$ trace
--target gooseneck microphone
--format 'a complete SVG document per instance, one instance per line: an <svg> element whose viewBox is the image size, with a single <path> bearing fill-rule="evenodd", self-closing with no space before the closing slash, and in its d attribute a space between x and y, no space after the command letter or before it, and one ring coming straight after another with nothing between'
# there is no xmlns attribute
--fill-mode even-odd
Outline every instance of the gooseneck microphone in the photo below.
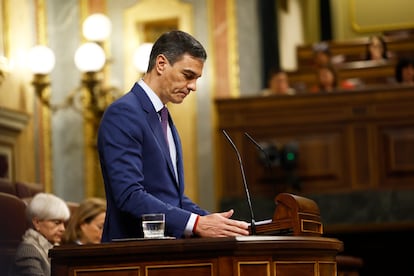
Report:
<svg viewBox="0 0 414 276"><path fill-rule="evenodd" d="M269 158L268 154L258 142L254 139L246 132L244 132L244 134L258 149L264 154L266 162L268 168L272 167L271 166L270 158Z"/></svg>
<svg viewBox="0 0 414 276"><path fill-rule="evenodd" d="M250 196L250 192L249 192L244 169L242 160L239 152L236 146L230 137L224 129L222 131L229 143L231 144L237 155L238 160L240 167L243 182L246 195L251 218L251 233L252 235L256 235L256 228L254 215L251 201Z"/></svg>

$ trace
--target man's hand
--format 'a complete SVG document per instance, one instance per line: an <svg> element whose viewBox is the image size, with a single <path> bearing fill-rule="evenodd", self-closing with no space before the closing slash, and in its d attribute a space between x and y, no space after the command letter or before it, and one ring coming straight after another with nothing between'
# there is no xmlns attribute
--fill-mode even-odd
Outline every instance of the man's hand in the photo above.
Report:
<svg viewBox="0 0 414 276"><path fill-rule="evenodd" d="M234 212L234 210L228 210L230 211L219 213L214 213L204 216L200 216L197 226L195 230L195 234L201 237L217 237L240 236L245 236L249 235L248 227L248 223L241 221L230 219Z"/></svg>

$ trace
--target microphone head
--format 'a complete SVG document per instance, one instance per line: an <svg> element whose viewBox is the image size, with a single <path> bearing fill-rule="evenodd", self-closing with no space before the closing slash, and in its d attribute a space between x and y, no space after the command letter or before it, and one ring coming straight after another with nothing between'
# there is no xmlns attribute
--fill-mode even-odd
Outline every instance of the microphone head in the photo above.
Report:
<svg viewBox="0 0 414 276"><path fill-rule="evenodd" d="M265 146L263 146L263 152L259 152L259 154L261 162L269 167L276 167L280 165L280 154L278 149L276 145L272 143L273 144L268 144Z"/></svg>

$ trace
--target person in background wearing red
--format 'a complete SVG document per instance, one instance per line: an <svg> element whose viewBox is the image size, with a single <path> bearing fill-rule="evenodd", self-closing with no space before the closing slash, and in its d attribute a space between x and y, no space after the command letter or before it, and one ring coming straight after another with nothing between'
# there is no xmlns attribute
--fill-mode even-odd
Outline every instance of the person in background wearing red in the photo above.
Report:
<svg viewBox="0 0 414 276"><path fill-rule="evenodd" d="M337 75L336 71L334 67L330 65L326 65L321 67L316 71L316 85L312 87L310 92L315 93L325 93L334 92L337 88L338 84Z"/></svg>

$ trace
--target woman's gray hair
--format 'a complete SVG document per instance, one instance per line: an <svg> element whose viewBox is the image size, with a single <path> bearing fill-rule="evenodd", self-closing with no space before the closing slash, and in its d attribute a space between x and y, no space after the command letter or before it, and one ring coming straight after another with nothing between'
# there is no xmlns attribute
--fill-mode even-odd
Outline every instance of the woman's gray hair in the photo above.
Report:
<svg viewBox="0 0 414 276"><path fill-rule="evenodd" d="M37 193L31 200L28 205L26 209L26 213L27 219L31 222L34 217L36 217L41 220L52 220L56 219L65 221L69 219L70 215L70 211L65 201L58 197L52 194L48 193Z"/></svg>

